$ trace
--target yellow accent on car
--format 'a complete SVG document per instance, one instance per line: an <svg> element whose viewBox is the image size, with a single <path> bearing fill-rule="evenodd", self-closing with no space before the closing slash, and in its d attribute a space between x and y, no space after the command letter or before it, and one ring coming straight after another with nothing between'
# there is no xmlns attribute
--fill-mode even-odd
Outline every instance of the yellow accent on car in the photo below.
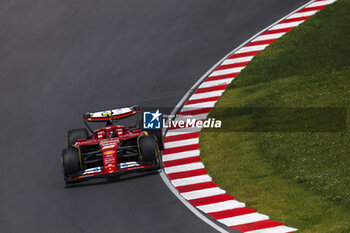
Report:
<svg viewBox="0 0 350 233"><path fill-rule="evenodd" d="M104 116L111 115L113 113L110 111L105 111L107 112L103 112L102 115Z"/></svg>
<svg viewBox="0 0 350 233"><path fill-rule="evenodd" d="M82 161L81 152L79 147L75 145L72 146L78 150L78 157L80 165L80 169L82 169Z"/></svg>
<svg viewBox="0 0 350 233"><path fill-rule="evenodd" d="M114 151L112 150L110 150L104 153L107 155L109 155L114 154Z"/></svg>

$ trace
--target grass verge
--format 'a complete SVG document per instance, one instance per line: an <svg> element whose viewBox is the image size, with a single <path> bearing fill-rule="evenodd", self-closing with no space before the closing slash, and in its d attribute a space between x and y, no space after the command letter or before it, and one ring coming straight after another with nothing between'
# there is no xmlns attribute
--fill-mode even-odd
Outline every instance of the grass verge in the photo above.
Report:
<svg viewBox="0 0 350 233"><path fill-rule="evenodd" d="M214 181L241 201L276 220L282 221L287 225L298 228L300 232L350 233L350 134L348 130L350 97L350 0L338 0L274 43L256 57L231 84L209 116L223 120L223 127L219 130L204 130L200 135L200 146L202 160ZM248 109L253 108L266 109L287 109L284 113L294 114L293 110L307 108L317 110L306 119L314 119L311 131L308 127L308 121L299 120L300 114L278 122L282 128L274 127L274 121L280 121L279 117L270 113L261 113L225 111L229 108ZM323 126L334 121L339 124L334 125L330 124L329 128ZM328 113L332 113L334 118L324 118ZM344 114L332 111L334 107Z"/></svg>

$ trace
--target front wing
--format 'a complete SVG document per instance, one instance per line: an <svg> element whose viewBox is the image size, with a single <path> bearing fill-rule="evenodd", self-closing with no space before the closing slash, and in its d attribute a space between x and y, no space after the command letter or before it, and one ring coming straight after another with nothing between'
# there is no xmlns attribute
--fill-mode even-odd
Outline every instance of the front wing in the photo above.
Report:
<svg viewBox="0 0 350 233"><path fill-rule="evenodd" d="M133 172L138 172L150 170L155 170L160 168L160 163L155 164L151 164L143 163L143 164L136 162L125 162L127 163L122 163L117 165L117 169L116 172L109 173L105 171L104 167L100 167L90 168L73 175L65 177L65 182L68 183L73 183L91 179L96 178L106 178L119 175L126 173Z"/></svg>

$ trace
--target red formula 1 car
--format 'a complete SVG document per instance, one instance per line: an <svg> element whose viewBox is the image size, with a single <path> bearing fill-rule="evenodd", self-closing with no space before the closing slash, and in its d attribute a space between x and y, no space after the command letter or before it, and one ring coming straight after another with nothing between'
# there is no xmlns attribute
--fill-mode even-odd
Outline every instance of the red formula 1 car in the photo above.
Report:
<svg viewBox="0 0 350 233"><path fill-rule="evenodd" d="M108 177L127 172L157 169L160 168L161 163L159 154L163 147L162 134L162 129L152 130L143 130L141 125L142 119L141 109L137 106L129 107L91 113L86 113L83 115L85 124L87 128L72 129L67 132L67 148L63 150L61 159L63 167L64 179L67 184L88 179L100 177ZM88 122L104 123L103 127L93 130ZM124 120L128 125L133 121L134 125L128 126L119 123Z"/></svg>

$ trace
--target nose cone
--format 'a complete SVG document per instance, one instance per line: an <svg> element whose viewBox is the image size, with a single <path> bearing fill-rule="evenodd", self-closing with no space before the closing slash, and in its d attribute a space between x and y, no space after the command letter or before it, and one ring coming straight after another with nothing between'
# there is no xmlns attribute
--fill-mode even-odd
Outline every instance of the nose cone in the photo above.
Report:
<svg viewBox="0 0 350 233"><path fill-rule="evenodd" d="M102 150L103 155L103 159L105 171L107 173L111 173L116 172L117 166L117 157L116 150L118 146L119 142L118 140L114 140L112 141L104 142L100 143L100 146Z"/></svg>

